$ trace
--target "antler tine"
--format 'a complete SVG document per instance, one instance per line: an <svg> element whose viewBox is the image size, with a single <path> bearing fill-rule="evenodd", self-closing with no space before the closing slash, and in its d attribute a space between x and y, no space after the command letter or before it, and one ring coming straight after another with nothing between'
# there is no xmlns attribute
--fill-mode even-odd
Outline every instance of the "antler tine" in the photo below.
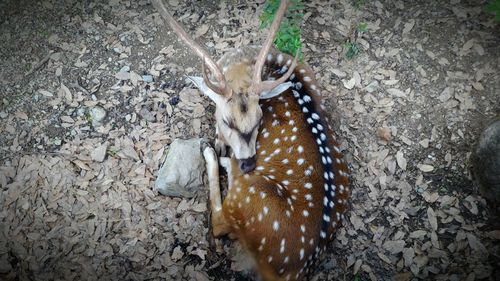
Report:
<svg viewBox="0 0 500 281"><path fill-rule="evenodd" d="M202 62L202 75L206 85L213 91L217 93L219 92L217 91L225 91L223 90L222 90L211 82L208 76L208 74L209 74L207 70L206 63L204 62ZM226 94L225 92L223 95L228 98L232 97L231 96L231 92L230 91Z"/></svg>
<svg viewBox="0 0 500 281"><path fill-rule="evenodd" d="M212 84L205 72L205 69L202 70L204 79L207 85L211 89L217 93L222 95L228 98L231 96L231 90L227 86L224 75L221 70L218 66L215 61L212 60L206 51L191 38L173 17L172 17L163 3L162 0L153 0L152 3L169 25L192 50L203 60L203 65L206 65L215 76L218 83L218 87Z"/></svg>
<svg viewBox="0 0 500 281"><path fill-rule="evenodd" d="M270 28L269 34L265 41L261 50L256 59L256 62L254 68L252 87L254 94L260 95L263 91L270 90L282 83L285 82L292 73L296 65L297 55L289 69L280 79L273 81L262 81L262 71L265 61L266 57L269 52L281 22L286 12L287 8L289 4L289 0L282 0L279 8L276 13L275 18Z"/></svg>

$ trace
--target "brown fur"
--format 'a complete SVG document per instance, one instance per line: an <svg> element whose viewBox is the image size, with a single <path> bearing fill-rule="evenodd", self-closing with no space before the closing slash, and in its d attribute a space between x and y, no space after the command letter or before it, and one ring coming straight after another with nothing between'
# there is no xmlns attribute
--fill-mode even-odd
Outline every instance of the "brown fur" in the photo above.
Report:
<svg viewBox="0 0 500 281"><path fill-rule="evenodd" d="M214 224L214 234L220 235L230 232L237 237L256 261L258 272L264 280L285 280L287 276L292 280L301 280L305 277L306 271L298 272L303 267L309 256L314 254L316 247L324 247L320 244L319 233L323 209L323 166L315 139L306 122L300 107L293 96L291 90L287 90L280 98L275 98L261 102L263 113L263 121L257 141L261 146L257 151L257 169L245 175L238 169L235 159L232 160L232 175L233 181L223 203L222 216L218 216ZM232 77L232 87L243 87L247 81L237 81L237 77L247 77L243 71L249 72L250 68L239 64L232 68L235 72L228 71L225 77ZM348 177L341 171L348 171L345 162L339 163L334 162L335 184L348 186ZM309 67L300 64L294 73L301 81L304 76L312 78L311 82L303 82L305 88L315 84L314 76ZM236 96L231 107L236 124L241 118L237 105L245 96ZM336 204L332 214L345 212L345 204ZM337 192L337 199L348 200L348 189L343 192ZM329 128L324 128L330 138L329 147L338 146L331 137L332 133ZM303 199L306 193L312 196L313 208L307 207L309 202ZM280 153L274 156L266 163L265 158L277 149L281 149ZM292 195L296 196L292 211L287 200ZM342 159L342 155L332 150L331 157L335 159ZM303 171L312 165L313 169L311 175L305 175ZM310 191L303 188L307 182L312 183L313 187ZM311 94L314 102L319 109L319 98ZM305 163L299 166L296 161L300 158L305 158ZM248 103L250 113L252 106L259 106L258 102ZM304 249L304 258L300 260L299 249ZM279 229L273 229L273 221L279 222ZM334 232L334 228L329 226L328 238ZM285 242L285 250L281 253L282 238ZM301 224L307 230L304 234L300 232ZM263 129L270 133L268 137L263 136ZM289 140L293 134L298 138L294 141ZM302 213L306 209L309 214L306 218ZM303 146L303 152L298 152L298 146ZM292 175L286 174L289 169L294 170ZM304 236L306 243L301 243L301 236ZM275 138L281 139L278 144L274 143ZM274 175L272 180L263 176ZM291 214L290 219L286 215L287 209ZM278 192L277 184L284 188ZM264 207L268 208L268 213L264 215ZM297 132L292 132L292 127L297 127ZM337 217L333 214L331 219L337 221ZM283 163L283 159L288 159L288 164ZM290 126L290 119L294 120L294 124ZM266 193L265 198L262 198L261 192ZM281 183L288 180L288 186ZM299 69L304 69L305 73L300 73ZM290 112L290 117L286 117L286 112ZM263 237L267 241L262 245ZM238 124L239 127L249 126ZM313 94L312 89L306 89ZM269 262L269 256L274 258ZM267 110L271 106L273 111ZM290 57L286 56L284 62ZM273 61L270 65L277 64ZM313 238L313 244L309 243Z"/></svg>

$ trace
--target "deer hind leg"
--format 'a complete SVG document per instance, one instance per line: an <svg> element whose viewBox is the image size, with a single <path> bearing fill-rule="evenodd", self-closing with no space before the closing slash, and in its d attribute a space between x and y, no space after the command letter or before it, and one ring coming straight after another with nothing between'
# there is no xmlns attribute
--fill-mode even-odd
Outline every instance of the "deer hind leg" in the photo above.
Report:
<svg viewBox="0 0 500 281"><path fill-rule="evenodd" d="M230 232L230 226L226 220L223 213L219 179L219 170L216 153L212 147L207 146L204 150L203 153L206 163L206 167L208 176L209 186L209 196L211 209L212 211L211 216L212 226L212 230L215 237L219 237L224 235Z"/></svg>

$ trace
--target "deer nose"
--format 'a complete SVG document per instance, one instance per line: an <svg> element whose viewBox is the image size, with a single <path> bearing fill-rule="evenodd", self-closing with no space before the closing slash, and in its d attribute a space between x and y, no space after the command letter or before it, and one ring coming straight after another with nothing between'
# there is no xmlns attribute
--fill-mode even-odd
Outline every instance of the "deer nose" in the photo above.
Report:
<svg viewBox="0 0 500 281"><path fill-rule="evenodd" d="M249 158L243 159L238 159L238 163L240 170L244 173L248 173L255 169L256 165L256 157L254 154L254 156Z"/></svg>

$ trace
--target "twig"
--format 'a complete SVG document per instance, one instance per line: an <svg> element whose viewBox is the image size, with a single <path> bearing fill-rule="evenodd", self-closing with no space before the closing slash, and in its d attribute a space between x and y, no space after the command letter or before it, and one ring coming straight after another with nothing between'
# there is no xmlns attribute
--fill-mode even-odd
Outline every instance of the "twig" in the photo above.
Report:
<svg viewBox="0 0 500 281"><path fill-rule="evenodd" d="M52 50L50 50L48 54L34 66L27 72L26 71L25 76L27 76L34 72L36 70L43 66L46 62L47 63L50 58L50 56L55 52Z"/></svg>
<svg viewBox="0 0 500 281"><path fill-rule="evenodd" d="M69 84L70 86L78 89L85 93L85 94L89 96L91 95L89 91L80 85L79 84L78 82L74 82L76 83L71 83Z"/></svg>

